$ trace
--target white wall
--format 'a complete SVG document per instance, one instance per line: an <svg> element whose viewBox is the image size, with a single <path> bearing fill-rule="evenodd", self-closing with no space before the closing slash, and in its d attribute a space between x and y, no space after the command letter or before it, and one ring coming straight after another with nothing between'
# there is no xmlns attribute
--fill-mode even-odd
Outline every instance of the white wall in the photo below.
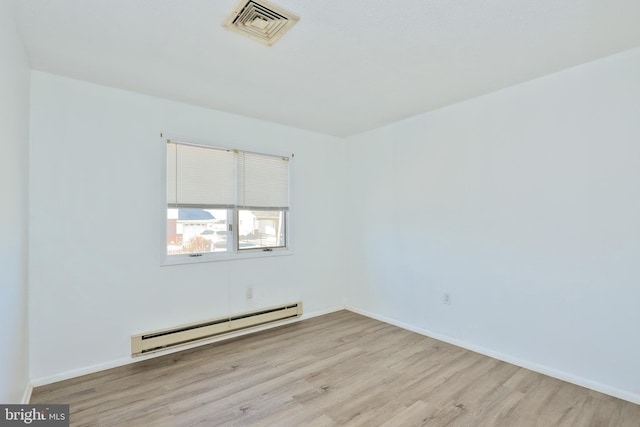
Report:
<svg viewBox="0 0 640 427"><path fill-rule="evenodd" d="M28 383L27 272L28 158L29 104L29 67L26 55L13 18L14 1L0 0L0 145L2 152L0 156L0 348L0 403L20 403Z"/></svg>
<svg viewBox="0 0 640 427"><path fill-rule="evenodd" d="M354 243L350 250L353 266L348 305L457 341L640 402L640 135L640 48L627 52L407 120L352 138L349 142ZM452 305L442 304L445 291L452 295Z"/></svg>
<svg viewBox="0 0 640 427"><path fill-rule="evenodd" d="M32 72L31 124L30 267L31 377L37 384L65 373L128 358L131 334L229 314L254 306L266 306L302 299L306 314L341 306L345 278L336 231L341 213L333 208L342 204L344 145L336 138L42 73ZM164 239L163 199L165 190L163 163L165 144L160 141L160 131L187 136L222 146L240 146L271 153L293 153L293 223L294 255L275 258L204 263L192 265L159 266ZM246 302L246 287L255 287L253 304Z"/></svg>

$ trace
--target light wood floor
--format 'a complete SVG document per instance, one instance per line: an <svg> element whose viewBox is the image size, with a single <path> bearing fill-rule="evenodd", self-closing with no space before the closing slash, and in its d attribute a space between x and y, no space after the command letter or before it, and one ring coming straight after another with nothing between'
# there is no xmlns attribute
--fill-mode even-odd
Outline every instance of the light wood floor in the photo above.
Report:
<svg viewBox="0 0 640 427"><path fill-rule="evenodd" d="M346 311L342 311L279 328L41 387L35 389L31 403L70 403L71 426L215 426L219 425L312 426L350 425L359 426L598 426L640 426L640 406L595 392Z"/></svg>

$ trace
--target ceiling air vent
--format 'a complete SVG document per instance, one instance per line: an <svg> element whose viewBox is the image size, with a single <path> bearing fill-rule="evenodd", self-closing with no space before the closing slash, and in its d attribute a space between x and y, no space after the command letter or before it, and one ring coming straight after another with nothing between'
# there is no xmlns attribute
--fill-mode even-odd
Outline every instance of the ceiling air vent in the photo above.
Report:
<svg viewBox="0 0 640 427"><path fill-rule="evenodd" d="M257 41L271 46L276 41L290 28L297 22L300 18L266 1L241 0L227 20L225 21L224 26Z"/></svg>

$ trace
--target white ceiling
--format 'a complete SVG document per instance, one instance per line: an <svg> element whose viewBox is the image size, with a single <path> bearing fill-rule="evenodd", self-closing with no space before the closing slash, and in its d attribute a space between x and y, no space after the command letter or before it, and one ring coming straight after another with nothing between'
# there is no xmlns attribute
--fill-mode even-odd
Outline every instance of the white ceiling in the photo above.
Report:
<svg viewBox="0 0 640 427"><path fill-rule="evenodd" d="M640 0L272 0L302 19L271 48L222 28L222 23L236 4L236 0L18 0L18 20L33 68L40 70L338 136L348 136L618 52L640 46Z"/></svg>

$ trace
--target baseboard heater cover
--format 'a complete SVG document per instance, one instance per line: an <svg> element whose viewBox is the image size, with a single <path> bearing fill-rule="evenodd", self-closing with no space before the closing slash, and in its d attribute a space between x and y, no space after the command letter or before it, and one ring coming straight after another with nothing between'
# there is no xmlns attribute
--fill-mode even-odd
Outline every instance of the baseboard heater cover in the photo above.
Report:
<svg viewBox="0 0 640 427"><path fill-rule="evenodd" d="M248 329L267 324L302 316L302 301L233 315L208 320L201 322L131 336L132 356L136 356L179 346L241 330Z"/></svg>

